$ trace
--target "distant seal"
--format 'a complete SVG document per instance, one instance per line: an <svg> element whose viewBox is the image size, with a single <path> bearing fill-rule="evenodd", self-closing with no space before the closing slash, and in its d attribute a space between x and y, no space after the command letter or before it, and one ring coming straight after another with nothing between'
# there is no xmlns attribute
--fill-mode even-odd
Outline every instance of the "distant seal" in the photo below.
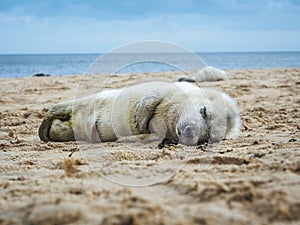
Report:
<svg viewBox="0 0 300 225"><path fill-rule="evenodd" d="M178 81L181 82L198 82L213 81L227 80L227 76L226 72L217 68L209 66L208 66L198 71L194 74L188 78L179 78Z"/></svg>
<svg viewBox="0 0 300 225"><path fill-rule="evenodd" d="M39 136L42 141L63 141L82 140L95 142L116 141L119 137L130 136L147 135L154 136L163 143L181 143L187 145L195 145L207 142L216 142L221 140L234 138L238 135L241 124L238 107L233 99L224 93L219 91L207 88L201 88L189 83L149 82L135 85L122 89L118 89L106 90L94 95L72 101L58 104L48 111L39 129Z"/></svg>

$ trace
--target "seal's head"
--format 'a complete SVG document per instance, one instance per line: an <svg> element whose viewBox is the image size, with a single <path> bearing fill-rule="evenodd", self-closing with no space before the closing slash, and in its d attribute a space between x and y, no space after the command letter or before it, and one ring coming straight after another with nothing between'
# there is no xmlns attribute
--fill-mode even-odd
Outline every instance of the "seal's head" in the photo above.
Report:
<svg viewBox="0 0 300 225"><path fill-rule="evenodd" d="M177 124L176 127L176 133L179 139L179 143L181 143L185 145L193 145L202 144L209 141L209 129L207 124L206 107L203 107L199 109L201 110L196 110L190 111L186 113L181 114Z"/></svg>

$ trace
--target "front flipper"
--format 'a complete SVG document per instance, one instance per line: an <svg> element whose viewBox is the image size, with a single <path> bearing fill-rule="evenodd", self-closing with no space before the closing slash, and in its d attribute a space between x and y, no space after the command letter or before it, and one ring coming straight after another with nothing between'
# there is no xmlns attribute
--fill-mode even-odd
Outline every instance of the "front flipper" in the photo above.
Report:
<svg viewBox="0 0 300 225"><path fill-rule="evenodd" d="M165 138L158 146L159 149L163 149L161 148L168 146L173 146L178 144L178 141L170 139Z"/></svg>
<svg viewBox="0 0 300 225"><path fill-rule="evenodd" d="M150 133L149 124L150 120L154 117L157 106L159 105L162 99L162 98L156 95L148 95L150 96L146 96L142 97L136 106L134 114L134 121L136 128L140 134L145 134Z"/></svg>
<svg viewBox="0 0 300 225"><path fill-rule="evenodd" d="M48 111L45 116L43 120L41 125L40 125L38 133L41 140L45 142L52 141L70 141L75 140L72 127L72 104L68 103L63 103L55 106Z"/></svg>

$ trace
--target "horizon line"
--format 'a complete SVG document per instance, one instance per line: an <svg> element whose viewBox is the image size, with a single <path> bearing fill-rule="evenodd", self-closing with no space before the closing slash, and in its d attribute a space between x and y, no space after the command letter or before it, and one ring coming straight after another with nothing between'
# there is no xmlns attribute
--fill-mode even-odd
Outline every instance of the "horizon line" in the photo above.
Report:
<svg viewBox="0 0 300 225"><path fill-rule="evenodd" d="M185 52L129 52L115 53L99 52L101 53L93 52L73 52L75 53L69 52L64 52L58 53L60 52L54 53L31 53L25 52L27 53L0 53L1 56L8 55L90 55L94 54L92 55L115 54L178 54L187 53ZM239 53L295 53L300 52L300 50L255 50L253 51L191 51L191 53L202 54L214 54Z"/></svg>

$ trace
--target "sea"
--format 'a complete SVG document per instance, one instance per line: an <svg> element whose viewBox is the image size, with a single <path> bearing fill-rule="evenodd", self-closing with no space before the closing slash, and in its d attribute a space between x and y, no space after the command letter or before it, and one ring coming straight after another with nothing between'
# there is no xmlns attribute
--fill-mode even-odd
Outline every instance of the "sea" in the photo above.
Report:
<svg viewBox="0 0 300 225"><path fill-rule="evenodd" d="M76 74L117 74L142 73L172 71L187 71L200 69L207 65L216 67L222 69L242 69L265 68L300 68L300 52L257 52L203 53L132 53L128 54L124 53L112 54L0 54L0 78L7 78L26 77L41 73L48 74L55 76L60 76Z"/></svg>

